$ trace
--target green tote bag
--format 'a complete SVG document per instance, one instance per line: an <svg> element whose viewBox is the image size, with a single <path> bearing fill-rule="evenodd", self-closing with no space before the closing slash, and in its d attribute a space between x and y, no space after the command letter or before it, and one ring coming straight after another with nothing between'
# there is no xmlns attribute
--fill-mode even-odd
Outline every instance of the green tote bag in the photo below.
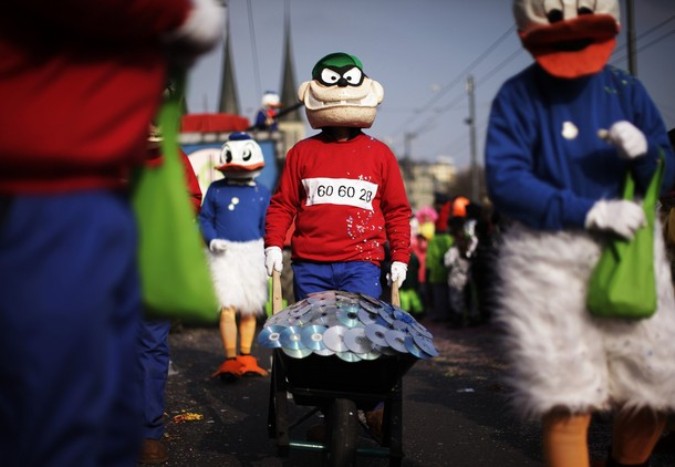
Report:
<svg viewBox="0 0 675 467"><path fill-rule="evenodd" d="M177 133L181 112L180 101L184 87L184 79L177 81L177 91L166 97L159 113L159 123L163 136L161 147L163 162L155 167L142 167L135 175L132 196L132 201L137 219L139 234L139 247L138 256L141 280L142 297L147 316L153 318L179 319L184 322L205 324L215 322L218 316L219 305L213 288L203 243L188 196L184 168L179 158Z"/></svg>
<svg viewBox="0 0 675 467"><path fill-rule="evenodd" d="M664 163L662 156L658 161L657 169L650 183L642 203L647 224L638 230L632 240L613 238L607 242L599 260L591 275L588 287L587 306L592 315L598 317L636 319L648 318L654 314L657 308L657 291L654 261L654 245L656 204L661 184ZM624 199L633 199L635 185L630 171L626 178L624 190Z"/></svg>

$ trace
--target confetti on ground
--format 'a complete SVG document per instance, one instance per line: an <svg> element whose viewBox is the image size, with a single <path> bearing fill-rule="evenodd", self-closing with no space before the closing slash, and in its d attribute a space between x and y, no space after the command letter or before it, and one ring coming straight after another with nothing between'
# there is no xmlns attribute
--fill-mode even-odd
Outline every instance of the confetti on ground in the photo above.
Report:
<svg viewBox="0 0 675 467"><path fill-rule="evenodd" d="M202 414L194 413L187 412L187 413L180 414L173 417L173 422L177 424L185 422L202 420L203 419L203 415Z"/></svg>

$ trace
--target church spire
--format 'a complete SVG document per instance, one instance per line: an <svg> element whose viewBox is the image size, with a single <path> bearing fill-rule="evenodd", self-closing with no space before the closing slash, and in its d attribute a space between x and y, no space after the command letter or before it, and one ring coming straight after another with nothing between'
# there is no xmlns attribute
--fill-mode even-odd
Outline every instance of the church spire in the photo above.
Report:
<svg viewBox="0 0 675 467"><path fill-rule="evenodd" d="M282 106L282 109L290 109L294 107L295 109L280 116L279 120L283 122L302 122L301 115L298 107L297 88L292 58L291 37L290 12L290 1L286 0L285 5L284 40L284 50L281 91L280 97Z"/></svg>
<svg viewBox="0 0 675 467"><path fill-rule="evenodd" d="M239 105L234 72L232 61L231 44L229 22L229 11L227 11L226 24L226 32L223 50L222 70L221 85L218 111L221 113L226 113L239 115Z"/></svg>

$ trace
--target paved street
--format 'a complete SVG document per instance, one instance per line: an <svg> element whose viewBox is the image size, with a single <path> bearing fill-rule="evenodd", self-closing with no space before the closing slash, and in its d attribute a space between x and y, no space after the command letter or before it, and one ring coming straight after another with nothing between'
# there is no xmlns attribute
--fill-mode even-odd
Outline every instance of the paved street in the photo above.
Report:
<svg viewBox="0 0 675 467"><path fill-rule="evenodd" d="M403 466L506 467L542 466L538 424L519 421L508 409L505 390L499 379L508 370L502 360L494 329L489 325L452 331L441 324L423 322L434 335L440 355L432 360L418 362L403 378ZM318 466L322 457L315 451L292 449L288 458L278 458L275 441L267 436L267 420L270 378L247 377L230 384L208 377L222 360L222 351L216 325L206 328L186 327L170 335L173 364L178 373L170 376L167 391L167 442L171 460L165 465L185 467L238 466ZM610 425L609 417L597 417L591 426L590 441L592 453L599 458L606 450ZM675 449L668 451L662 449L654 455L653 467L675 466ZM319 421L316 414L292 432L292 439L303 439L307 428ZM385 466L389 463L383 458L359 457L358 466ZM269 367L270 352L255 345L254 353ZM364 431L358 446L367 448L377 445ZM305 413L309 408L290 402L293 414Z"/></svg>

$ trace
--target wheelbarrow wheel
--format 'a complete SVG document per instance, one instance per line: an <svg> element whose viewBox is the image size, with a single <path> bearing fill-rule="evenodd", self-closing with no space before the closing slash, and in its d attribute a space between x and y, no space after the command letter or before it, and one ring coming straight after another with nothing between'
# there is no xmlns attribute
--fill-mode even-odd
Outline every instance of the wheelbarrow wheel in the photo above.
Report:
<svg viewBox="0 0 675 467"><path fill-rule="evenodd" d="M331 404L328 416L329 431L330 433L328 459L328 465L332 467L342 467L355 465L357 437L359 425L356 404L353 400L341 398L336 398Z"/></svg>

